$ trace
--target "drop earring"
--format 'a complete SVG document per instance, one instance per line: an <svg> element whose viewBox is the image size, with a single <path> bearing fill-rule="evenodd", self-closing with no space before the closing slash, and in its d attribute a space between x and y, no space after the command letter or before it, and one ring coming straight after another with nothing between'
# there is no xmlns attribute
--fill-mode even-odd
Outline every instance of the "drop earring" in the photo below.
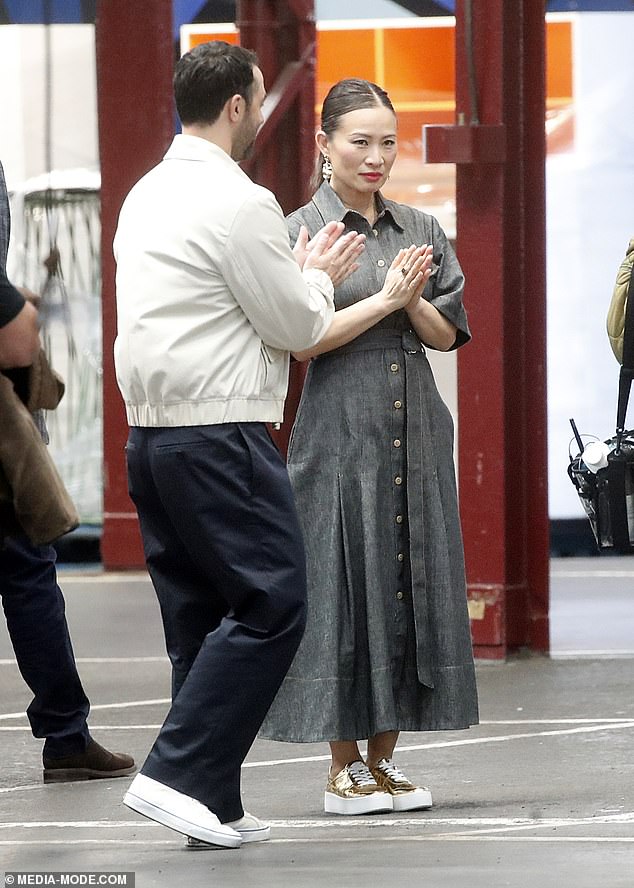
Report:
<svg viewBox="0 0 634 888"><path fill-rule="evenodd" d="M327 155L323 155L322 176L325 181L330 181L333 172L332 165L330 159Z"/></svg>

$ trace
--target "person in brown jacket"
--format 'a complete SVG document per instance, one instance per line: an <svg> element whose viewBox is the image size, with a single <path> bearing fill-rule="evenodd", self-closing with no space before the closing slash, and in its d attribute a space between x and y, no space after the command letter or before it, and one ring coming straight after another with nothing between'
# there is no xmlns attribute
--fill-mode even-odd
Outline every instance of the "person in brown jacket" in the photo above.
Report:
<svg viewBox="0 0 634 888"><path fill-rule="evenodd" d="M78 674L66 619L64 598L57 582L55 549L50 545L37 545L24 533L16 532L0 540L0 595L19 670L35 697L26 711L35 737L44 739L43 760L45 783L125 776L136 770L132 756L108 751L91 737L87 724L89 704ZM7 280L6 265L10 226L9 204L3 170L0 163L0 370L5 392L10 393L9 381L22 400L26 400L28 381L28 367L32 365L40 349L36 308ZM14 430L2 422L0 426L0 440L6 441Z"/></svg>

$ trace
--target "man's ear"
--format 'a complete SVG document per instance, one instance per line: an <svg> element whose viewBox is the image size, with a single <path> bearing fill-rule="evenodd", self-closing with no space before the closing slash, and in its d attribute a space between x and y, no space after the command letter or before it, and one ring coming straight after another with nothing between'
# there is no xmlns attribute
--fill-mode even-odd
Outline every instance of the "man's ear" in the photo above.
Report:
<svg viewBox="0 0 634 888"><path fill-rule="evenodd" d="M240 118L243 109L244 97L239 94L235 94L227 101L227 109L230 121L235 122Z"/></svg>

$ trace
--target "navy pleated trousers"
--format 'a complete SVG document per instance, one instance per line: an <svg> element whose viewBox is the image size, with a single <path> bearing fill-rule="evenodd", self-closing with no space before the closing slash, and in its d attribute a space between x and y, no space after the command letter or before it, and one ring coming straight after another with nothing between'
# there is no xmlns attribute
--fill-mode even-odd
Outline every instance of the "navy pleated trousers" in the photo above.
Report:
<svg viewBox="0 0 634 888"><path fill-rule="evenodd" d="M172 707L142 769L142 773L204 803L224 822L241 818L240 769L295 654L304 630L306 614L306 584L304 548L286 467L265 426L259 423L228 424L170 428L131 428L126 450L130 493L138 511L147 565L160 605L168 654L172 665Z"/></svg>

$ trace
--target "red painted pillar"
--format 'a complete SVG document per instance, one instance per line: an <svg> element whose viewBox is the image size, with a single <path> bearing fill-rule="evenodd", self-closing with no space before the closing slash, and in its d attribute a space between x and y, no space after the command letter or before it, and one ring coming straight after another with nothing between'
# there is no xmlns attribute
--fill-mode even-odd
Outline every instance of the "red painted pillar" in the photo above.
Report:
<svg viewBox="0 0 634 888"><path fill-rule="evenodd" d="M314 133L316 27L313 0L238 0L236 24L239 29L241 45L257 52L267 89L278 105L257 139L253 161L245 166L254 180L273 191L285 212L289 213L305 203L310 197L309 184L316 157ZM273 435L280 449L285 453L292 424L300 398L307 364L292 363L282 428Z"/></svg>
<svg viewBox="0 0 634 888"><path fill-rule="evenodd" d="M142 566L144 562L135 509L128 496L124 455L127 427L122 401L115 380L113 360L113 344L116 333L116 318L112 243L121 204L130 187L161 158L172 137L174 120L171 82L174 62L171 0L144 0L143 4L125 0L100 0L97 7L96 32L99 138L101 174L103 365L104 521L101 551L105 568L124 568Z"/></svg>
<svg viewBox="0 0 634 888"><path fill-rule="evenodd" d="M427 159L457 163L457 251L467 279L467 304L475 341L459 354L459 465L461 506L474 643L477 656L501 660L510 649L526 646L539 650L548 650L548 587L549 531L547 501L545 292L545 75L544 71L545 5L541 0L519 0L513 5L500 0L458 0L456 38L456 127L428 127L426 134Z"/></svg>
<svg viewBox="0 0 634 888"><path fill-rule="evenodd" d="M259 136L252 161L245 165L252 178L274 192L285 212L290 213L310 198L309 185L316 154L314 135L316 25L313 0L238 0L236 19L241 45L256 51L269 95L274 98L282 112L275 120L274 132L269 133L268 121Z"/></svg>
<svg viewBox="0 0 634 888"><path fill-rule="evenodd" d="M526 507L528 560L527 575L529 594L528 635L524 642L534 651L549 652L549 586L550 532L548 502L547 392L546 307L546 220L545 175L546 144L545 125L546 78L545 47L545 2L526 2L523 20L523 43L528 69L523 80L523 100L522 105L524 129L523 150L524 178L527 188L524 203L524 242L525 250L524 277L526 300L525 372L528 392L526 418L528 437L524 450L528 478Z"/></svg>

